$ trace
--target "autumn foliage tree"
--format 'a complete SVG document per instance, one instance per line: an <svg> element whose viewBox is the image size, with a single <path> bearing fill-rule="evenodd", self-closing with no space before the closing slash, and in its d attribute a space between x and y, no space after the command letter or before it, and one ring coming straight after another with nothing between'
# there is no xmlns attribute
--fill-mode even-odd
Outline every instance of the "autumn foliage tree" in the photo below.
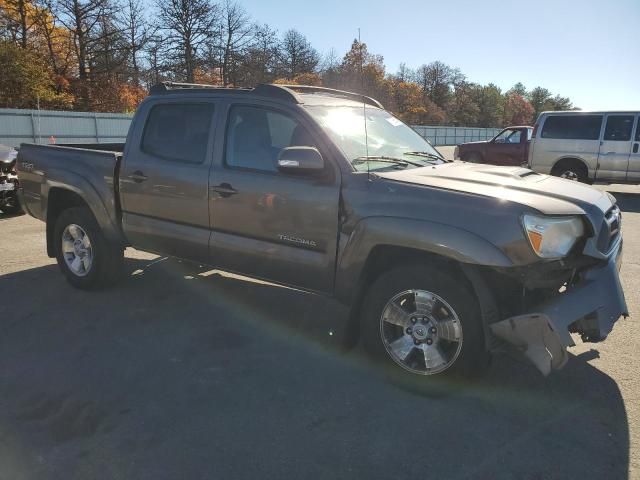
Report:
<svg viewBox="0 0 640 480"><path fill-rule="evenodd" d="M151 85L167 80L205 83L223 86L254 86L259 83L303 84L350 90L376 98L399 117L411 124L439 124L486 127L531 123L540 111L573 108L570 100L540 87L529 90L520 82L504 93L496 84L480 85L468 80L460 70L441 61L433 61L414 68L402 63L396 73L387 73L383 57L370 51L365 43L355 40L344 54L333 49L321 56L301 30L291 29L281 32L252 18L251 13L235 0L0 0L0 107L41 107L97 111L130 112L142 101Z"/></svg>

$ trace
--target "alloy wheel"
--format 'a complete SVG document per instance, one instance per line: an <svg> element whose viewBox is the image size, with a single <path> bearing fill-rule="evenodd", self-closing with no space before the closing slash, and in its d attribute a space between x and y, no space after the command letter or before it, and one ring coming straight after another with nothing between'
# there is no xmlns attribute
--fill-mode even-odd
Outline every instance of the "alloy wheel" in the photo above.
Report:
<svg viewBox="0 0 640 480"><path fill-rule="evenodd" d="M452 366L461 352L463 340L462 325L455 311L443 298L429 291L412 289L399 293L389 300L383 309L380 319L380 333L385 349L394 362L409 372L422 375L432 375L440 373Z"/></svg>
<svg viewBox="0 0 640 480"><path fill-rule="evenodd" d="M86 276L89 272L93 264L93 248L89 237L84 229L78 225L74 224L67 225L62 234L62 251L64 260L67 266L72 273L80 277Z"/></svg>

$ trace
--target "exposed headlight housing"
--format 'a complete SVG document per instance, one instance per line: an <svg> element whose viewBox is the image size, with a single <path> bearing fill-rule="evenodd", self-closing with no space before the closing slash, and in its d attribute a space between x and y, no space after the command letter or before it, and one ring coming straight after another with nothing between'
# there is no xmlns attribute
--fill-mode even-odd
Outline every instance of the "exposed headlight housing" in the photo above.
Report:
<svg viewBox="0 0 640 480"><path fill-rule="evenodd" d="M584 225L582 219L576 216L564 217L547 217L531 215L525 215L523 218L523 225L531 246L537 255L543 258L560 258L566 256L579 238L584 235Z"/></svg>

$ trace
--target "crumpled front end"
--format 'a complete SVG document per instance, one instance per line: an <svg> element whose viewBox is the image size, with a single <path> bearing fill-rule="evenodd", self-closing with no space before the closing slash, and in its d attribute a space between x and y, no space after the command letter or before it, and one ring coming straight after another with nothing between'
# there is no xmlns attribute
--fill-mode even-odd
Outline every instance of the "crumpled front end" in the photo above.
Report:
<svg viewBox="0 0 640 480"><path fill-rule="evenodd" d="M571 336L571 332L579 333L583 341L598 342L605 339L621 316L628 317L628 311L619 275L622 258L622 239L620 236L617 245L613 248L607 260L580 272L578 280L574 282L563 292L528 309L532 313L520 314L492 324L490 328L494 335L520 349L545 376L553 370L563 367L567 361L568 355L566 348L575 345Z"/></svg>

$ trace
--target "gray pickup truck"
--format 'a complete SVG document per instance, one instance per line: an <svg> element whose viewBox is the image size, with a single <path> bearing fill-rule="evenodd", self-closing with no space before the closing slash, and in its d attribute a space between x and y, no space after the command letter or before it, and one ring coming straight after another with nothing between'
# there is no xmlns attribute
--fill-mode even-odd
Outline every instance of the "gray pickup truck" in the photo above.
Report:
<svg viewBox="0 0 640 480"><path fill-rule="evenodd" d="M627 309L619 277L622 246L620 211L613 196L583 184L532 172L528 169L445 161L432 146L373 99L361 95L317 87L261 85L253 89L226 89L200 85L166 83L156 86L137 110L124 145L45 146L22 144L18 160L20 195L27 213L46 222L47 251L73 286L89 289L113 283L121 274L125 246L177 257L337 299L350 307L348 326L353 341L361 340L372 357L401 376L422 381L431 376L476 374L487 366L491 350L514 344L545 374L565 364L575 333L588 342L602 341Z"/></svg>

